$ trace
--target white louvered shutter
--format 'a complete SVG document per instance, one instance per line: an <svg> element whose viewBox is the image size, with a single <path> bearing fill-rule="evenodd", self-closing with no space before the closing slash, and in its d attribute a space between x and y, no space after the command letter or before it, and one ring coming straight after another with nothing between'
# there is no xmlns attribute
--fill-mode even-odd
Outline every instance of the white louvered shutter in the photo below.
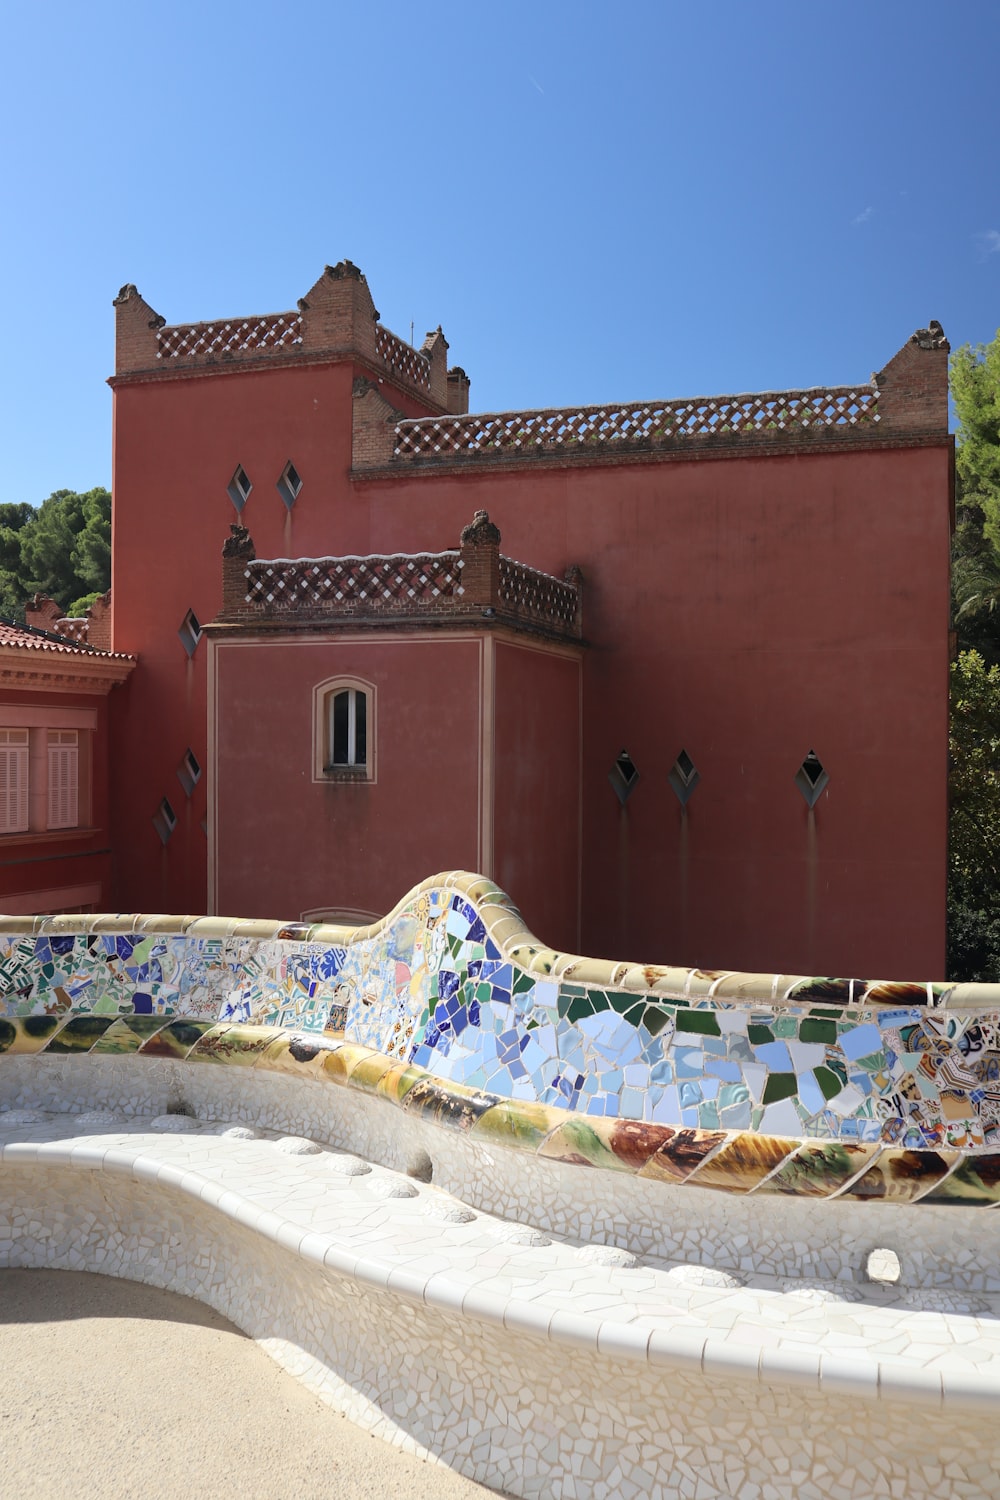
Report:
<svg viewBox="0 0 1000 1500"><path fill-rule="evenodd" d="M49 731L48 744L48 824L49 829L72 828L78 825L79 756L78 731Z"/></svg>
<svg viewBox="0 0 1000 1500"><path fill-rule="evenodd" d="M29 824L28 782L29 778L29 743L27 730L8 729L0 731L0 833L27 831Z"/></svg>

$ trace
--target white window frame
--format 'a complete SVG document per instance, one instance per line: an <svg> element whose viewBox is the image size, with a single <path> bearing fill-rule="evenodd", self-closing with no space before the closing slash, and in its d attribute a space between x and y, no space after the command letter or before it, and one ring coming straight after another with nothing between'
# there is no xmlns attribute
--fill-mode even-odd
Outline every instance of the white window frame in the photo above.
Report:
<svg viewBox="0 0 1000 1500"><path fill-rule="evenodd" d="M96 710L70 707L0 704L0 753L14 748L23 769L26 746L26 776L27 814L0 820L0 839L10 840L79 835L90 831L92 814L93 742L97 724ZM55 787L60 759L69 773L59 807ZM75 777L71 765L75 759Z"/></svg>
<svg viewBox="0 0 1000 1500"><path fill-rule="evenodd" d="M0 728L0 836L28 832L30 825L29 779L30 733L27 728Z"/></svg>
<svg viewBox="0 0 1000 1500"><path fill-rule="evenodd" d="M80 756L80 733L74 729L49 729L47 735L47 830L73 829L79 826Z"/></svg>
<svg viewBox="0 0 1000 1500"><path fill-rule="evenodd" d="M374 684L354 677L337 677L318 684L313 690L313 782L372 783L376 782L376 690ZM333 765L334 720L334 704L337 697L344 692L350 693L348 708L348 760L346 764ZM356 757L357 710L359 697L365 701L365 761L358 764Z"/></svg>

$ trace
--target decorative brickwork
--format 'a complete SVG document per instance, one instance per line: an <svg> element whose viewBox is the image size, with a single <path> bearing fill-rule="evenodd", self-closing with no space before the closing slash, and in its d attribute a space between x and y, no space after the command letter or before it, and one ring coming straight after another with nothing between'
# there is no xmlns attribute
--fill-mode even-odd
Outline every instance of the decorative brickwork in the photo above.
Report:
<svg viewBox="0 0 1000 1500"><path fill-rule="evenodd" d="M945 440L948 431L947 382L949 345L940 324L934 322L914 335L884 369L865 384L627 404L610 404L468 415L468 380L459 368L449 373L447 387L448 415L398 419L390 430L380 431L374 412L367 412L364 428L355 427L354 471L379 468L400 470L444 465L509 464L535 460L607 463L631 457L684 456L718 450L790 451L843 444L894 444L904 436L922 441Z"/></svg>
<svg viewBox="0 0 1000 1500"><path fill-rule="evenodd" d="M25 607L25 621L29 628L47 631L64 639L105 651L111 651L111 594L109 589L93 603L84 615L72 617L64 615L59 604L49 597L36 593Z"/></svg>
<svg viewBox="0 0 1000 1500"><path fill-rule="evenodd" d="M273 610L329 606L344 611L442 605L462 596L461 561L457 552L433 554L331 558L251 562L245 569L247 603Z"/></svg>
<svg viewBox="0 0 1000 1500"><path fill-rule="evenodd" d="M760 433L771 437L812 428L833 429L871 427L880 420L878 389L844 388L699 398L673 402L618 406L596 406L494 414L404 420L395 425L393 458L403 462L433 458L526 457L536 454L560 455L578 451L592 454L602 447L646 450L697 437L724 436L735 439Z"/></svg>
<svg viewBox="0 0 1000 1500"><path fill-rule="evenodd" d="M302 343L302 318L301 314L280 313L257 318L162 328L157 333L157 359L231 358L236 355L261 355L273 352L290 352Z"/></svg>
<svg viewBox="0 0 1000 1500"><path fill-rule="evenodd" d="M405 620L446 617L464 625L474 618L527 627L579 639L581 634L581 591L579 570L571 569L563 581L499 554L500 534L485 511L479 511L462 533L460 550L386 556L257 560L249 534L243 526L233 526L223 549L223 608L219 624L342 619Z"/></svg>
<svg viewBox="0 0 1000 1500"><path fill-rule="evenodd" d="M375 371L383 371L390 382L419 397L425 407L447 410L450 390L447 363L448 344L440 327L429 333L418 350L381 325L365 277L354 263L347 260L325 268L321 277L299 302L297 311L171 326L145 302L132 283L122 287L116 299L116 378L208 370L263 360L288 362L352 356Z"/></svg>
<svg viewBox="0 0 1000 1500"><path fill-rule="evenodd" d="M400 376L408 383L429 391L430 383L430 368L426 356L409 345L381 325L376 325L375 352L391 373Z"/></svg>

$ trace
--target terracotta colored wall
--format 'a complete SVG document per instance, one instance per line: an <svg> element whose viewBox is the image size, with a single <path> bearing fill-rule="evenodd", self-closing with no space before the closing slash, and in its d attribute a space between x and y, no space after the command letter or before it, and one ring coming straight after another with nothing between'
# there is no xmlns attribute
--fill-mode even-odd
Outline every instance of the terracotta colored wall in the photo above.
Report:
<svg viewBox="0 0 1000 1500"><path fill-rule="evenodd" d="M63 901L50 906L43 893L95 886L99 888L88 902L97 912L110 908L112 891L112 862L110 842L108 783L109 766L108 699L90 694L23 692L0 687L0 703L30 710L42 707L85 709L96 713L96 726L90 742L91 774L91 803L90 830L84 834L67 831L6 835L0 838L0 910L56 909L83 904L78 901ZM11 898L24 897L24 903L13 905ZM40 893L38 902L31 899L34 893Z"/></svg>
<svg viewBox="0 0 1000 1500"><path fill-rule="evenodd" d="M367 482L374 550L411 547L442 518L486 506L502 532L504 552L555 572L576 561L584 573L585 687L584 827L584 949L700 965L833 973L939 975L943 968L946 822L949 446L922 449L664 463L608 469L541 470ZM830 771L831 784L811 823L792 776L811 747ZM683 746L702 774L684 828L666 774ZM643 778L623 814L606 780L621 748L630 751Z"/></svg>
<svg viewBox="0 0 1000 1500"><path fill-rule="evenodd" d="M443 635L436 638L387 637L377 641L316 639L218 645L215 714L218 729L217 835L218 911L243 915L296 917L321 908L383 913L430 867L477 869L480 857L481 640ZM377 782L361 785L312 781L312 711L314 686L340 674L358 677L376 687Z"/></svg>
<svg viewBox="0 0 1000 1500"><path fill-rule="evenodd" d="M180 812L175 768L188 742L202 761L203 647L190 670L174 632L188 606L209 620L220 597L220 545L235 514L224 490L236 462L243 463L257 487L244 513L260 556L436 549L453 545L476 507L487 507L502 532L504 553L557 573L577 561L585 576L585 687L583 947L589 951L726 966L937 976L943 964L946 803L948 444L920 449L667 461L622 466L348 480L351 366L333 365L128 386L117 390L115 645L143 654L129 687L130 716L117 741L121 905L202 910L204 780L164 856L149 822L164 793ZM811 823L791 778L810 747L830 770L831 784ZM683 745L703 774L683 828L665 775ZM607 771L625 745L643 777L623 815L608 785ZM305 482L290 523L272 486L289 456ZM442 862L428 850L417 869L399 876L394 893Z"/></svg>
<svg viewBox="0 0 1000 1500"><path fill-rule="evenodd" d="M298 556L368 550L367 503L349 490L352 366L349 362L289 370L260 371L119 386L115 393L114 536L113 598L115 650L138 653L140 658L115 721L116 767L115 830L118 904L124 909L205 910L206 839L201 826L207 807L204 778L188 803L175 772L187 747L206 765L204 643L189 662L176 633L189 608L203 625L213 618L221 606L220 553L231 524L239 519L251 529L260 556ZM291 512L287 510L275 485L289 458L302 478L303 488ZM164 795L178 816L178 827L164 850L151 823ZM254 487L240 517L226 491L237 464L242 464ZM392 393L391 399L419 414L419 408Z"/></svg>
<svg viewBox="0 0 1000 1500"><path fill-rule="evenodd" d="M498 640L495 647L494 745L494 879L515 901L529 928L553 946L576 952L580 943L580 878L581 828L580 778L582 686L581 653L559 654L539 643Z"/></svg>

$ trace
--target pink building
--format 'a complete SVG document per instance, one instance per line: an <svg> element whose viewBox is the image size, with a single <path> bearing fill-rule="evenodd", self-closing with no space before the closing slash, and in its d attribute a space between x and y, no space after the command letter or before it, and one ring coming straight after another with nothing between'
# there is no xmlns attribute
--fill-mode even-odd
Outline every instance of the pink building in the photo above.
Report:
<svg viewBox="0 0 1000 1500"><path fill-rule="evenodd" d="M110 845L108 701L111 691L125 682L135 663L129 658L69 640L42 629L0 623L0 908L9 915L27 915L66 911L103 911L112 905L112 853Z"/></svg>
<svg viewBox="0 0 1000 1500"><path fill-rule="evenodd" d="M432 868L473 864L508 888L545 940L588 950L723 968L937 976L943 970L952 442L947 431L947 343L938 325L918 331L873 379L818 389L594 407L468 415L469 378L452 368L441 329L412 349L379 324L365 278L349 262L327 269L294 312L169 327L130 286L116 300L113 647L140 660L114 718L118 903L158 910L379 913ZM582 575L582 606L570 631L513 607L503 622L419 600L257 596L261 566L305 559L327 575L459 551L458 537L475 511L485 510L502 535L502 552L526 576ZM247 529L257 557L224 598L219 557L234 521ZM331 735L346 734L356 756L362 714L365 765L325 761ZM284 586L301 589L309 568L295 562Z"/></svg>

